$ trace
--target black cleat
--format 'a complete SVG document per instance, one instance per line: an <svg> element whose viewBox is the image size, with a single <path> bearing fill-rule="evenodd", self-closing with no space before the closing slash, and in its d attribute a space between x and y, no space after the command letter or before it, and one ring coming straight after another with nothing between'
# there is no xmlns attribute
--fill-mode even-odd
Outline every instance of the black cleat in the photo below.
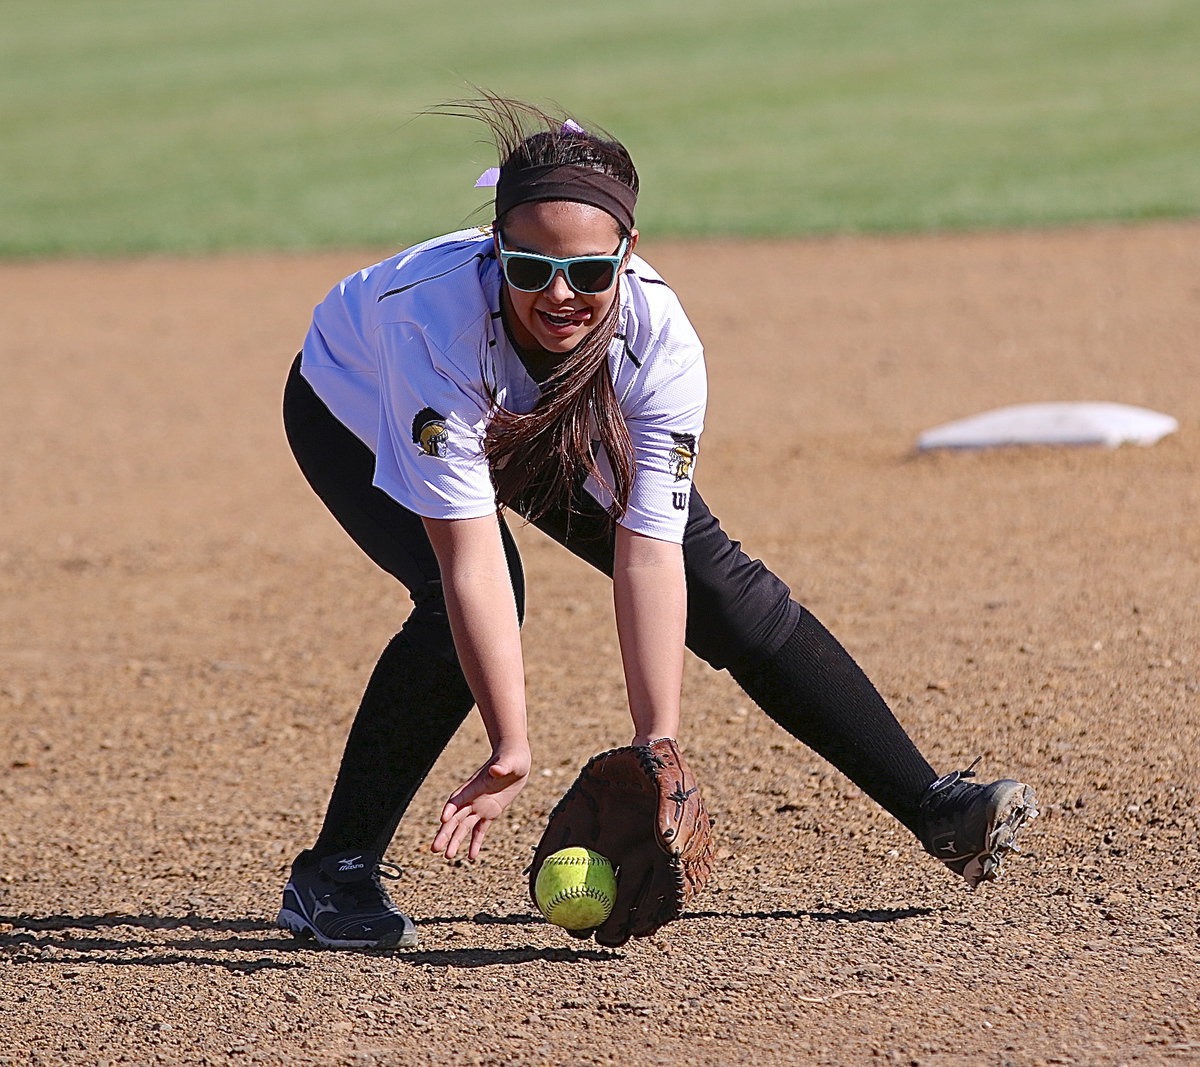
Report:
<svg viewBox="0 0 1200 1067"><path fill-rule="evenodd" d="M996 879L1003 856L1018 850L1014 842L1016 833L1026 821L1037 815L1032 787L1006 778L984 785L964 781L974 776L978 758L967 770L949 773L929 785L919 807L918 835L926 851L965 879L972 890L982 882Z"/></svg>
<svg viewBox="0 0 1200 1067"><path fill-rule="evenodd" d="M318 860L306 851L293 862L290 878L283 892L283 904L276 921L279 927L290 931L299 939L313 938L326 948L397 948L417 945L417 935L413 921L394 905L379 877L400 878L400 869L369 852L349 851L330 855Z"/></svg>

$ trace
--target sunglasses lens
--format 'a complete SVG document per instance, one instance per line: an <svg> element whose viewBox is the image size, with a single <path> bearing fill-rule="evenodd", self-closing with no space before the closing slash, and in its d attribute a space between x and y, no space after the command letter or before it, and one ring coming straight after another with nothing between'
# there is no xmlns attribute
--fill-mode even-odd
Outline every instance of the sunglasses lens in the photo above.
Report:
<svg viewBox="0 0 1200 1067"><path fill-rule="evenodd" d="M514 288L528 292L538 292L545 288L551 280L552 270L550 264L535 258L518 255L509 255L505 263L505 274L508 281Z"/></svg>
<svg viewBox="0 0 1200 1067"><path fill-rule="evenodd" d="M530 253L510 252L501 247L504 276L510 285L517 290L533 293L542 291L550 285L556 271L561 268L565 270L567 282L571 289L580 294L593 295L608 291L615 284L617 267L627 243L623 240L616 257L588 256L562 260L557 260Z"/></svg>
<svg viewBox="0 0 1200 1067"><path fill-rule="evenodd" d="M584 259L572 263L568 270L568 282L575 292L585 294L595 294L609 290L614 279L614 266L612 262L602 259Z"/></svg>

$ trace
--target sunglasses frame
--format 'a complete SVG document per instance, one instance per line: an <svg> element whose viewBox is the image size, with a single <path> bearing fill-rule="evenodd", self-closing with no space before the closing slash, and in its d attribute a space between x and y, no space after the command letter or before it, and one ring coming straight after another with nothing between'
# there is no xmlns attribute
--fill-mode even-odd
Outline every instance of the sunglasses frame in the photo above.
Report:
<svg viewBox="0 0 1200 1067"><path fill-rule="evenodd" d="M497 230L498 251L503 275L508 285L521 292L530 293L542 292L552 284L557 274L561 272L572 291L580 295L599 295L612 289L616 284L629 242L629 237L623 237L615 254L610 256L589 255L559 259L529 252L505 249L503 234ZM541 287L530 289L514 283L509 274L509 261L516 256L549 265L550 275ZM603 262L611 267L612 279L608 285L598 290L581 289L572 281L571 268L573 264Z"/></svg>

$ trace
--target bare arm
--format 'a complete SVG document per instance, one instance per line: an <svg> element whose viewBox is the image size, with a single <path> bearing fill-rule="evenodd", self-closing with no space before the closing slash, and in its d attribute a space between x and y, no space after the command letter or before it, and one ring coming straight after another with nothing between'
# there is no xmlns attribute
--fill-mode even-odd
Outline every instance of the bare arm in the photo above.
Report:
<svg viewBox="0 0 1200 1067"><path fill-rule="evenodd" d="M438 560L455 645L465 676L478 705L492 749L490 759L447 801L432 848L451 859L469 836L469 856L476 858L489 824L508 806L526 782L530 767L522 655L516 605L496 517L455 520L423 520Z"/></svg>
<svg viewBox="0 0 1200 1067"><path fill-rule="evenodd" d="M614 600L616 620L636 745L663 737L677 738L680 718L680 705L687 608L682 549L681 545L638 534L617 525L614 570Z"/></svg>

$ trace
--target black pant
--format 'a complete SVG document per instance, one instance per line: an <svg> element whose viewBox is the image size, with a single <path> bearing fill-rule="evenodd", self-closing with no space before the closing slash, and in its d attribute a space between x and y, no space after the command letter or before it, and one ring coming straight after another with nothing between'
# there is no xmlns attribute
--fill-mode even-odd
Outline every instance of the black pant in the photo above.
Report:
<svg viewBox="0 0 1200 1067"><path fill-rule="evenodd" d="M369 557L408 589L415 607L375 668L356 718L318 848L374 846L381 853L408 801L473 704L459 668L442 591L438 563L420 517L371 484L376 460L370 449L336 419L303 378L297 356L284 391L284 418L288 439L303 474L331 513ZM715 668L726 668L775 721L826 757L911 828L919 796L935 776L850 656L809 613L791 599L789 588L759 561L750 558L729 538L693 486L683 544L687 597L686 646ZM616 525L609 514L580 489L571 511L556 508L536 522L537 527L589 564L612 576ZM524 578L518 551L502 516L497 516L520 618L524 611Z"/></svg>
<svg viewBox="0 0 1200 1067"><path fill-rule="evenodd" d="M420 517L371 484L376 460L372 452L332 414L299 373L298 356L285 389L285 424L292 449L306 479L344 529L378 566L405 585L415 604L403 630L413 644L448 661L457 660L440 589L439 566ZM795 628L799 611L787 586L759 561L750 559L724 532L698 492L693 487L683 545L688 597L687 647L716 668L733 667L745 657L774 653ZM594 499L579 490L574 501L578 514L556 508L534 525L600 571L612 576L616 524ZM524 578L518 551L503 518L498 518L520 616L524 609Z"/></svg>

